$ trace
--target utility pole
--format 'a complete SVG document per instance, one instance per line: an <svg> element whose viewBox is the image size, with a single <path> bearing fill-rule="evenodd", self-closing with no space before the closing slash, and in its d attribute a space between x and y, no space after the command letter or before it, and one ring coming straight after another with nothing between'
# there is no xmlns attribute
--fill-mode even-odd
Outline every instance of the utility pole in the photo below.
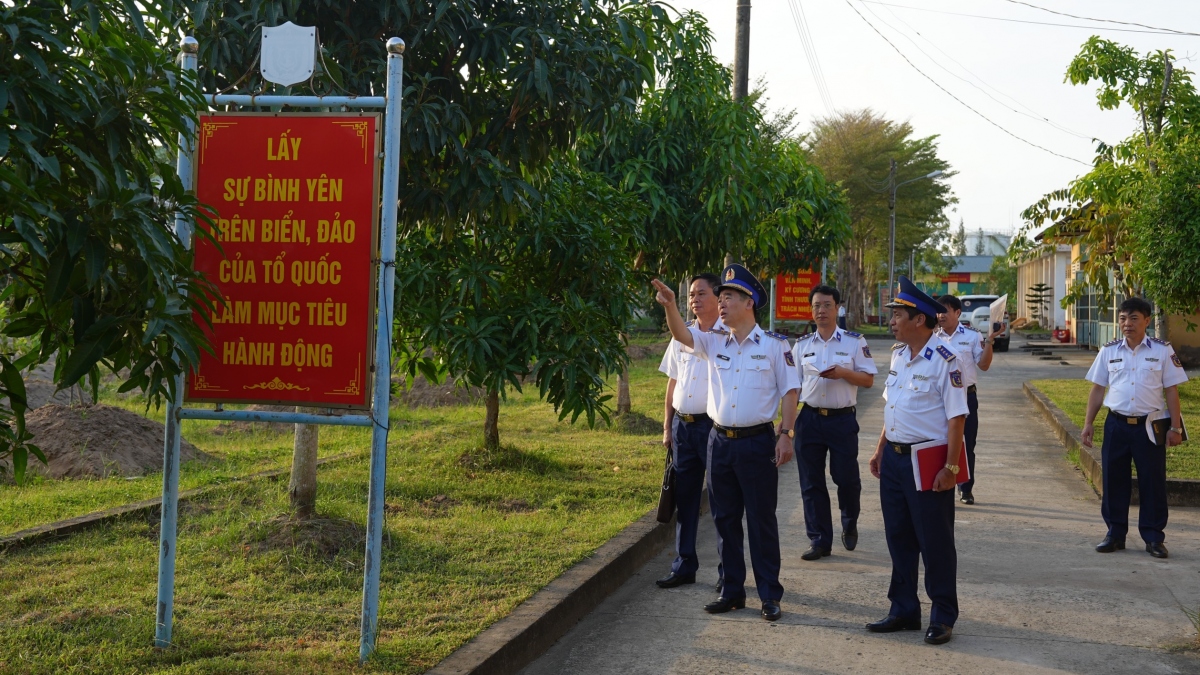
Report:
<svg viewBox="0 0 1200 675"><path fill-rule="evenodd" d="M742 101L748 94L748 71L751 5L750 0L737 0L736 21L736 39L734 69L734 86L733 97L735 101Z"/></svg>
<svg viewBox="0 0 1200 675"><path fill-rule="evenodd" d="M737 0L736 11L736 35L733 84L733 99L738 102L745 99L748 93L748 71L750 28L750 17L751 5L750 0ZM736 262L732 252L727 252L724 263L726 267Z"/></svg>
<svg viewBox="0 0 1200 675"><path fill-rule="evenodd" d="M884 305L891 301L894 292L895 282L894 277L895 237L895 225L896 179L897 161L891 159L888 180L889 199L888 203L889 209L889 274ZM882 327L884 312L881 306L880 311L880 324Z"/></svg>

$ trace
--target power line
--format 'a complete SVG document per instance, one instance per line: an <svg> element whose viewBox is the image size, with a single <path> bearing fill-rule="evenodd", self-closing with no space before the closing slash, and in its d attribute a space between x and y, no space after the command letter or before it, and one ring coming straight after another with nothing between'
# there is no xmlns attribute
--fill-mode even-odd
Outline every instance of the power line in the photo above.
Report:
<svg viewBox="0 0 1200 675"><path fill-rule="evenodd" d="M903 36L915 47L932 62L947 73L976 89L1000 105L1015 113L1047 124L1060 131L1085 140L1095 140L1096 136L1090 136L1078 133L1061 125L1038 113L1012 96L1005 93L988 83L960 62L915 28L906 22L890 9L886 9L894 18L967 73L976 79L986 87L1005 97L1028 112L1017 109L997 98L982 87L946 67L920 47L912 38L897 30ZM877 19L886 24L887 22L871 10L867 8ZM884 3L871 3L876 4L887 5ZM860 0L866 2L870 0Z"/></svg>
<svg viewBox="0 0 1200 675"><path fill-rule="evenodd" d="M1089 163L1058 153L1019 136L997 123L952 93L918 67L889 39L856 8L849 0L845 0L846 4L894 50L899 54L902 59L921 75L944 93L969 110L993 126L1010 136L1030 146L1041 150L1055 156L1082 164L1091 167Z"/></svg>
<svg viewBox="0 0 1200 675"><path fill-rule="evenodd" d="M912 6L875 0L859 0L865 3L931 13L1005 22L1046 26L1072 28L1094 31L1102 27L1077 24L1059 23L983 15ZM1122 28L1103 28L1108 31L1148 34L1192 36L1196 34L1164 29L1145 30Z"/></svg>
<svg viewBox="0 0 1200 675"><path fill-rule="evenodd" d="M1134 22L1106 19L1100 19L1072 14L1043 7L1021 0L1004 0L1007 2L1028 7L1052 14L1078 19L1096 22L1135 26L1174 34L1196 36L1200 36L1200 34L1167 28L1162 28Z"/></svg>
<svg viewBox="0 0 1200 675"><path fill-rule="evenodd" d="M817 71L820 77L822 89L824 89L830 113L833 111L833 100L829 90L828 83L823 68L819 59L819 55L815 41L812 36L809 25L803 6L803 0L791 0L796 7L797 13L800 19L800 24L803 31L807 37L807 41L817 67Z"/></svg>
<svg viewBox="0 0 1200 675"><path fill-rule="evenodd" d="M818 93L821 98L827 113L832 114L833 110L832 101L827 88L822 69L816 54L815 48L807 31L807 26L802 11L797 5L796 0L788 0L788 4L798 36L805 54Z"/></svg>

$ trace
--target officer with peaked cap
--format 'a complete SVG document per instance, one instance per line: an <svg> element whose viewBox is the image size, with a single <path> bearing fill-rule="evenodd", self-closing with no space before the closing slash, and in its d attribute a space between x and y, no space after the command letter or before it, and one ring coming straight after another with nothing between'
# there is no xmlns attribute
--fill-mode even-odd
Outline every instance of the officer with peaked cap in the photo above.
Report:
<svg viewBox="0 0 1200 675"><path fill-rule="evenodd" d="M890 368L885 387L884 427L869 465L871 473L880 480L880 497L886 537L893 567L888 596L892 603L887 618L866 625L872 633L921 629L921 609L917 593L919 559L925 563L925 587L932 604L925 642L938 645L949 641L958 613L954 535L954 490L963 448L964 426L968 408L962 374L951 346L933 333L942 306L901 275L899 294L888 306L893 308L890 326L899 341L893 348ZM918 491L911 456L913 444L944 439L948 446L946 465L935 476L932 491Z"/></svg>
<svg viewBox="0 0 1200 675"><path fill-rule="evenodd" d="M743 515L746 519L751 560L763 618L771 622L781 618L780 547L776 514L779 467L791 460L799 386L798 376L786 337L760 329L753 312L767 300L767 292L747 269L736 264L725 268L719 289L719 315L727 329L708 332L687 326L675 307L675 293L660 280L654 280L657 301L664 306L672 337L709 364L708 414L714 423L708 442L708 485L714 522L722 541L721 554L724 576L721 596L704 607L708 613L722 613L746 607ZM773 422L782 402L783 413L777 434Z"/></svg>

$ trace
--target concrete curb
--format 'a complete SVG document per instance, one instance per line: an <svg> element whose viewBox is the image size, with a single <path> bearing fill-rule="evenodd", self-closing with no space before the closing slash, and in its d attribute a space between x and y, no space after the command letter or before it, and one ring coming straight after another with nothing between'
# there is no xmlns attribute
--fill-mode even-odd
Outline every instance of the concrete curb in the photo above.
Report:
<svg viewBox="0 0 1200 675"><path fill-rule="evenodd" d="M512 675L536 659L673 540L675 526L656 522L655 509L594 551L593 555L573 566L506 616L461 647L429 671L426 675Z"/></svg>
<svg viewBox="0 0 1200 675"><path fill-rule="evenodd" d="M1098 494L1103 495L1103 477L1100 448L1086 448L1081 441L1081 429L1039 389L1025 381L1023 388L1026 394L1042 413L1068 452L1073 450L1078 452L1081 471ZM1166 482L1168 506L1200 506L1200 480L1168 478ZM1138 504L1138 486L1135 480L1132 485L1132 504Z"/></svg>
<svg viewBox="0 0 1200 675"><path fill-rule="evenodd" d="M152 516L160 511L161 497L156 497L30 528L0 537L0 553L16 550L49 539L56 538L123 518L138 515ZM180 492L179 502L201 496L227 486L258 479L272 479L290 474L290 466L261 472L215 484ZM317 466L358 456L361 453L345 453L318 460Z"/></svg>

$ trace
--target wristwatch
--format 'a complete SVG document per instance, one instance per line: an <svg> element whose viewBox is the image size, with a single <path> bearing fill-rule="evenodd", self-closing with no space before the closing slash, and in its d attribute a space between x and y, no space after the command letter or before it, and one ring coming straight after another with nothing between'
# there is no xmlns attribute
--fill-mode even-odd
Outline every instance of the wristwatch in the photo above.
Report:
<svg viewBox="0 0 1200 675"><path fill-rule="evenodd" d="M795 433L793 429L780 429L776 435L777 439L785 435L790 439L794 439Z"/></svg>
<svg viewBox="0 0 1200 675"><path fill-rule="evenodd" d="M946 469L950 470L953 475L958 475L961 468L957 465L946 464L945 467Z"/></svg>
<svg viewBox="0 0 1200 675"><path fill-rule="evenodd" d="M1182 435L1184 429L1180 428L1172 427L1168 430L1171 432Z"/></svg>

